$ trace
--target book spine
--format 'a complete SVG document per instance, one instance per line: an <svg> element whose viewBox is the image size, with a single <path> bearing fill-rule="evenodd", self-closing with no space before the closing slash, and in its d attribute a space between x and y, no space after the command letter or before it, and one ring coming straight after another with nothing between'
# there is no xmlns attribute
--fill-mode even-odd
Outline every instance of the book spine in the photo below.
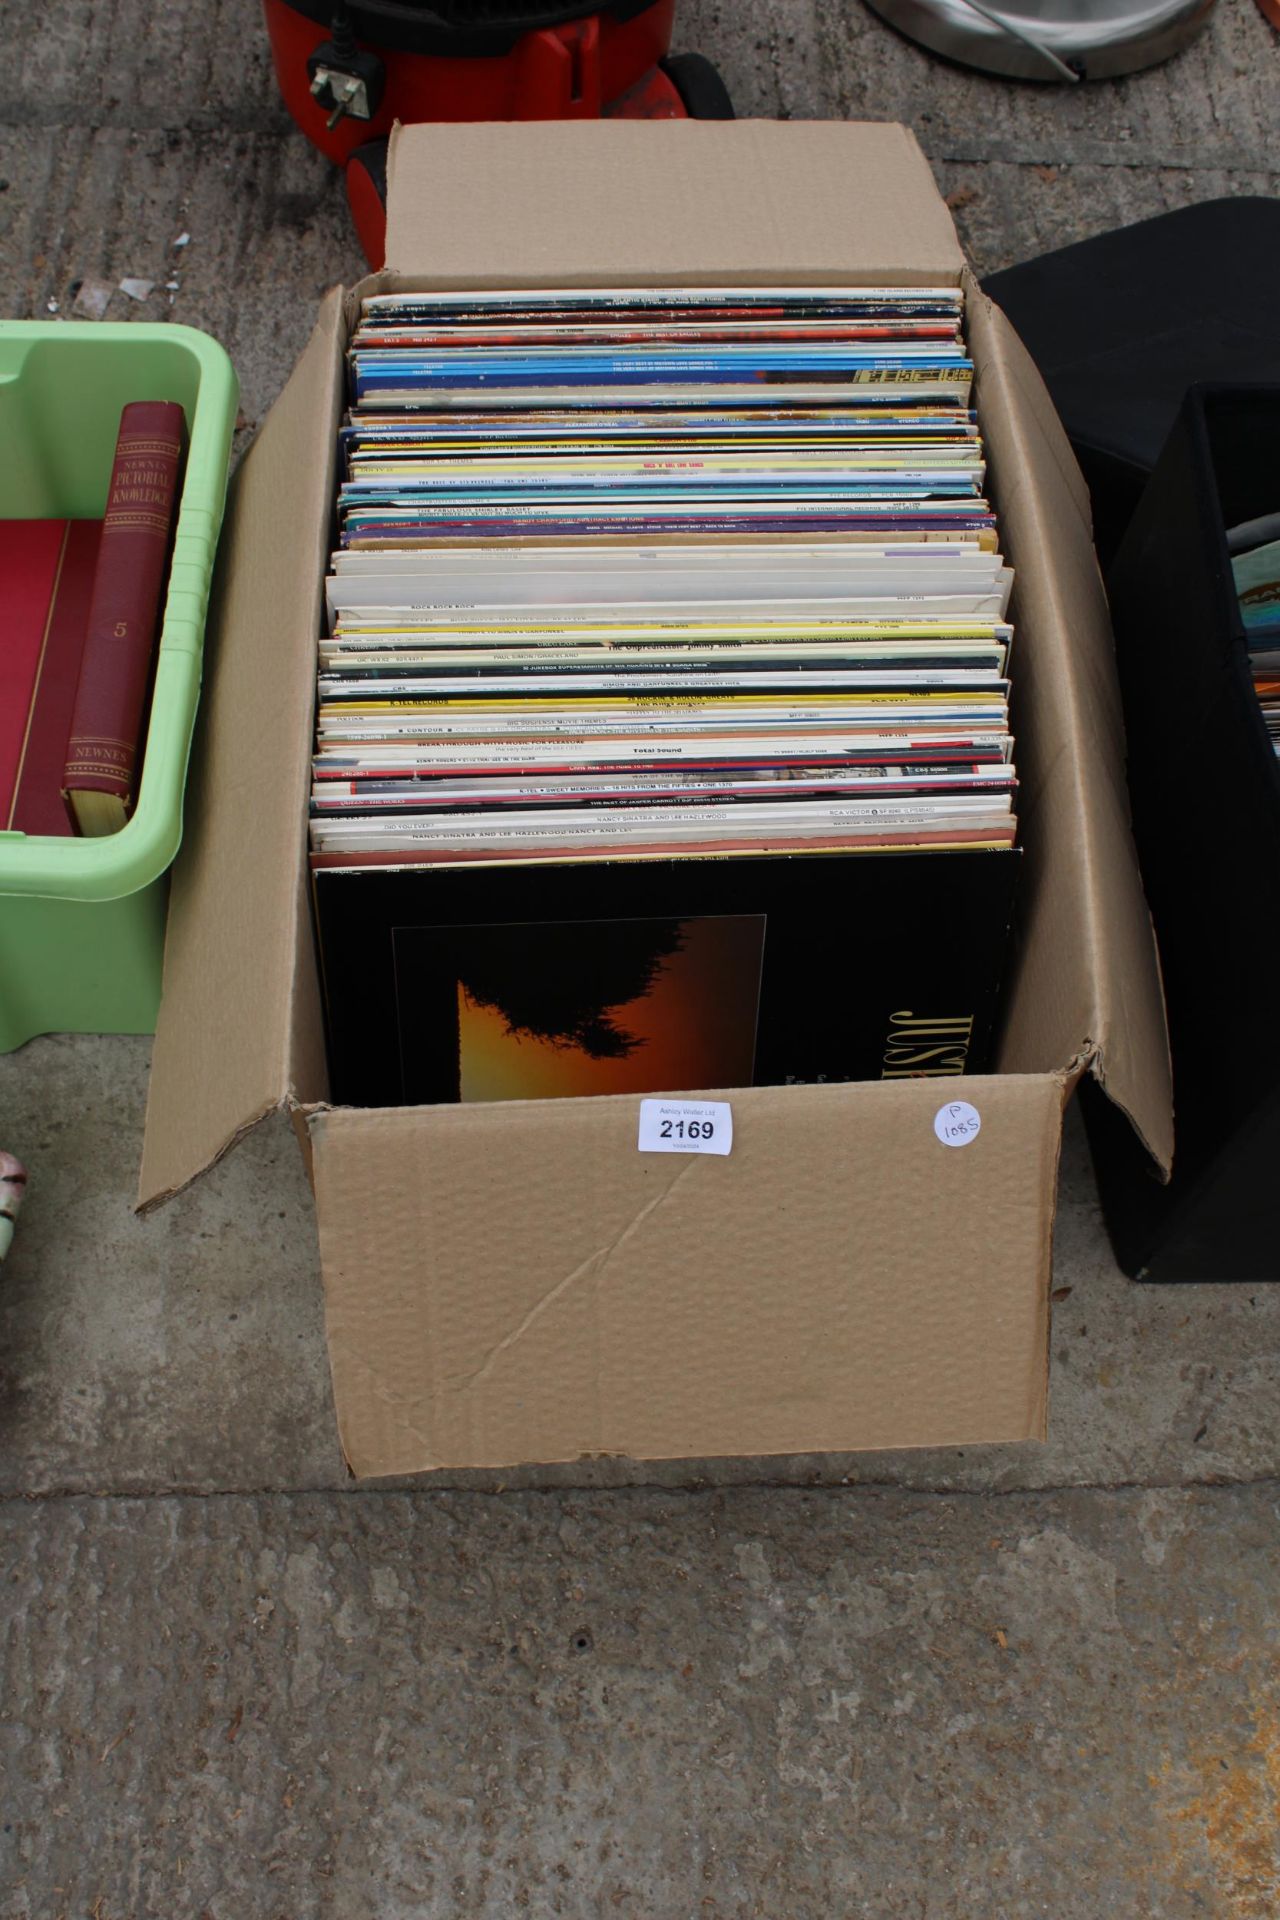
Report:
<svg viewBox="0 0 1280 1920"><path fill-rule="evenodd" d="M5 825L29 835L66 836L73 832L62 790L71 720L83 651L101 528L97 519L67 521L62 563L54 588L32 702L24 751L19 766L9 817Z"/></svg>
<svg viewBox="0 0 1280 1920"><path fill-rule="evenodd" d="M177 490L184 418L180 405L166 402L139 402L127 406L122 414L95 572L84 649L71 724L63 783L66 794L100 793L118 800L127 813L133 799L138 751Z"/></svg>

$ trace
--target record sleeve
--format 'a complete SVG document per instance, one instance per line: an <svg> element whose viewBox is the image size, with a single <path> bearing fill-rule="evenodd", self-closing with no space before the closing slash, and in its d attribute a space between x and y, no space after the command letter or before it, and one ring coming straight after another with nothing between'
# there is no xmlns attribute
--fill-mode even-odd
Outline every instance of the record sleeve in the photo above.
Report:
<svg viewBox="0 0 1280 1920"><path fill-rule="evenodd" d="M501 868L321 870L312 875L329 1023L332 1096L338 1102L376 1106L614 1091L683 1091L723 1086L959 1075L988 1067L1018 853L1005 851L821 856L821 871L806 857L628 861ZM713 1002L697 969L714 955L724 971L724 1003L736 1011L706 1040ZM707 921L736 923L718 942L704 928Z"/></svg>

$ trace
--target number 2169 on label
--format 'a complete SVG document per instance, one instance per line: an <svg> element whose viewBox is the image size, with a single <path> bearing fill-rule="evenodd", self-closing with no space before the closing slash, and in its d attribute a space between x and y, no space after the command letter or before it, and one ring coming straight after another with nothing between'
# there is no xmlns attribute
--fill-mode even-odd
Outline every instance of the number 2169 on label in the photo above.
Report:
<svg viewBox="0 0 1280 1920"><path fill-rule="evenodd" d="M641 1101L637 1147L642 1152L668 1152L726 1155L731 1151L733 1137L732 1110L728 1102L688 1102L647 1099Z"/></svg>

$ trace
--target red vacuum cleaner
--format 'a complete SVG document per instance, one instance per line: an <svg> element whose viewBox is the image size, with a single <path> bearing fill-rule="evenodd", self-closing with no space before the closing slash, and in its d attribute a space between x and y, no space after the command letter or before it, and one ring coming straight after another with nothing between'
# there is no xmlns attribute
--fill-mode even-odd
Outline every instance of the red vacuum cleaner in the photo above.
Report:
<svg viewBox="0 0 1280 1920"><path fill-rule="evenodd" d="M384 258L387 136L396 123L575 118L733 118L730 97L715 67L699 54L668 55L676 0L617 0L589 11L549 0L440 0L431 7L412 0L263 0L278 85L292 118L310 141L345 171L349 203L363 249L372 267L381 267Z"/></svg>

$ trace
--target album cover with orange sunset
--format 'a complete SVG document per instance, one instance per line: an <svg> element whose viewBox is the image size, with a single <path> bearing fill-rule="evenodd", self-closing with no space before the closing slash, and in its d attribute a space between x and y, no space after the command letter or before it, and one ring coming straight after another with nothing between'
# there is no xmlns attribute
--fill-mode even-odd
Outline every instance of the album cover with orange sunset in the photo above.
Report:
<svg viewBox="0 0 1280 1920"><path fill-rule="evenodd" d="M989 1062L1019 854L1014 850L770 856L488 868L323 870L313 875L328 1027L332 1098L344 1104L382 1106L630 1094L981 1072Z"/></svg>
<svg viewBox="0 0 1280 1920"><path fill-rule="evenodd" d="M765 929L764 915L540 922L397 929L394 935L397 1006L405 1098L414 1104L564 1097L649 1091L681 1084L712 1086L750 1084L753 1074Z"/></svg>

